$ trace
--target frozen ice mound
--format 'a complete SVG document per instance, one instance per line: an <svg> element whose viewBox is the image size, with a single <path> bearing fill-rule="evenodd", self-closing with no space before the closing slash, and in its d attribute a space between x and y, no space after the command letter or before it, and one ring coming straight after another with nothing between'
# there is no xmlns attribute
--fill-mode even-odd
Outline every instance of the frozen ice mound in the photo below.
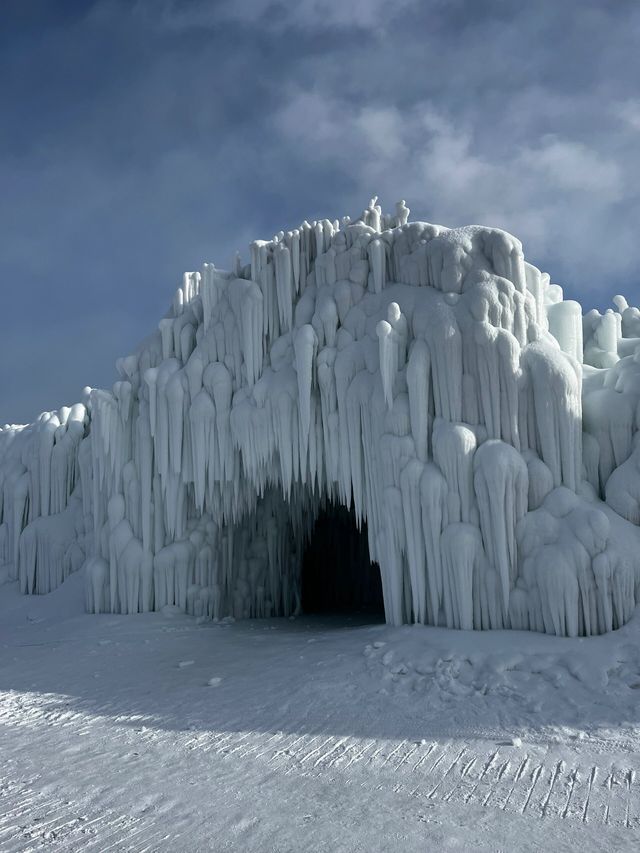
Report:
<svg viewBox="0 0 640 853"><path fill-rule="evenodd" d="M300 573L303 548L319 512L328 501L353 507L358 524L366 520L371 559L380 565L386 620L394 624L415 622L459 628L519 628L572 636L606 632L624 624L634 609L640 588L640 458L636 449L640 385L640 312L618 297L615 311L582 315L579 303L563 300L562 289L524 259L521 242L502 230L477 226L453 229L408 220L409 209L400 201L394 215L384 215L375 197L358 220L315 221L251 244L249 264L236 255L231 272L205 262L200 272L186 272L168 313L135 353L117 362L120 377L111 390L85 389L82 404L41 415L34 424L0 430L0 558L25 593L46 593L84 565L88 611L133 613L173 606L205 618L295 615L301 608Z"/></svg>

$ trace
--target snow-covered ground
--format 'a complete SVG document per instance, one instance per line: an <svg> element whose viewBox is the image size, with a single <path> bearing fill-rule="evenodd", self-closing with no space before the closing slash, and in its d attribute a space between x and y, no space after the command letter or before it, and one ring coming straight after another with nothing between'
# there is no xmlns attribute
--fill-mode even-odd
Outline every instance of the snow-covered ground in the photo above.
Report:
<svg viewBox="0 0 640 853"><path fill-rule="evenodd" d="M606 636L574 640L521 632L462 632L422 627L391 628L353 618L310 617L202 624L172 608L159 613L130 616L84 614L83 574L78 572L48 597L21 597L14 582L3 584L0 599L0 850L264 851L547 850L638 850L640 843L640 615L624 628Z"/></svg>

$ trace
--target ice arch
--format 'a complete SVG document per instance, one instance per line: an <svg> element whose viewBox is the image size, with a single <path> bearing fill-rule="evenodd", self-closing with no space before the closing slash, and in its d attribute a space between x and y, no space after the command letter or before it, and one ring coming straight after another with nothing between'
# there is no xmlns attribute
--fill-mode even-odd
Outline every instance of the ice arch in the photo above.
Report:
<svg viewBox="0 0 640 853"><path fill-rule="evenodd" d="M24 593L47 592L84 564L88 610L134 613L174 605L201 616L293 614L300 610L300 565L314 520L327 502L353 508L358 523L366 521L370 558L380 566L386 619L391 623L418 622L465 628L520 628L572 635L608 631L627 621L638 597L638 528L640 489L635 484L637 412L640 395L640 313L619 302L617 312L582 316L579 304L563 301L561 289L524 259L520 242L501 230L475 226L453 229L408 220L408 208L400 202L394 216L384 215L374 199L358 220L318 221L252 244L249 264L236 258L232 272L205 263L201 272L186 273L168 314L137 352L117 362L120 378L111 391L86 389L81 405L42 415L35 424L0 431L0 556Z"/></svg>

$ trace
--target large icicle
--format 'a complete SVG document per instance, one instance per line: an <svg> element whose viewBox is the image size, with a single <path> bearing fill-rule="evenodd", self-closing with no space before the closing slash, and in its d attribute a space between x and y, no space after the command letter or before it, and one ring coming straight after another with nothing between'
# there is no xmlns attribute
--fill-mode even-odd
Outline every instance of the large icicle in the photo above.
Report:
<svg viewBox="0 0 640 853"><path fill-rule="evenodd" d="M479 447L474 458L474 484L479 510L481 531L485 549L493 566L499 574L504 612L508 613L510 589L515 585L517 572L516 525L526 512L528 504L528 471L526 463L522 457L513 447L499 440L489 440Z"/></svg>

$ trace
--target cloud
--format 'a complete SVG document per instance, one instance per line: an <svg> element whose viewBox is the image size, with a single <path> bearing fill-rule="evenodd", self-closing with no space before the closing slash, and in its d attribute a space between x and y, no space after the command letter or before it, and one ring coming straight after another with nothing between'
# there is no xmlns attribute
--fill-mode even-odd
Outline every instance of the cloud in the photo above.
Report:
<svg viewBox="0 0 640 853"><path fill-rule="evenodd" d="M624 101L616 104L612 113L635 131L640 131L640 100L636 99L628 99Z"/></svg>
<svg viewBox="0 0 640 853"><path fill-rule="evenodd" d="M227 3L208 0L163 0L159 3L154 0L137 0L134 9L136 14L165 30L179 32L217 28L229 22L261 27L265 32L284 32L290 30L369 30L380 31L394 18L417 4L420 0L396 0L392 4L385 0L350 0L346 2L327 2L323 0L298 0L294 4L281 0L237 0Z"/></svg>
<svg viewBox="0 0 640 853"><path fill-rule="evenodd" d="M480 222L504 227L522 239L528 256L587 306L605 307L615 292L626 291L631 302L639 302L637 224L640 220L640 103L638 99L640 7L635 0L515 3L498 0L353 0L349 2L258 0L232 3L198 0L97 0L65 5L64 16L45 0L4 0L0 47L0 79L12 82L4 103L0 153L3 311L0 315L0 406L3 419L31 417L39 404L49 406L88 382L111 383L113 361L153 327L169 302L182 270L197 268L205 258L223 266L254 237L268 237L305 219L357 213L377 193L389 210L404 196L416 217L451 225ZM51 351L73 382L71 386L37 368ZM26 341L37 357L16 359Z"/></svg>
<svg viewBox="0 0 640 853"><path fill-rule="evenodd" d="M568 277L568 285L593 296L607 279L631 276L640 260L634 236L640 212L635 184L628 181L638 164L629 129L617 128L602 146L559 134L525 137L506 148L501 140L493 153L467 117L450 115L427 100L402 111L390 105L358 107L331 95L297 89L293 91L274 120L286 146L300 153L301 158L329 164L350 177L344 200L354 202L356 194L362 201L377 192L389 205L400 195L416 202L421 212L444 224L458 225L471 221L507 228L523 239L526 249L540 263L554 264L558 273ZM635 220L620 218L618 211L624 205L636 212ZM318 118L313 124L305 119L311 114ZM612 115L619 108L615 102L611 107ZM501 127L495 125L497 138Z"/></svg>
<svg viewBox="0 0 640 853"><path fill-rule="evenodd" d="M517 161L525 175L530 172L546 185L555 186L562 190L603 196L609 201L615 201L623 196L621 169L612 157L604 155L582 143L560 138L551 135L542 138L538 147L524 150Z"/></svg>

